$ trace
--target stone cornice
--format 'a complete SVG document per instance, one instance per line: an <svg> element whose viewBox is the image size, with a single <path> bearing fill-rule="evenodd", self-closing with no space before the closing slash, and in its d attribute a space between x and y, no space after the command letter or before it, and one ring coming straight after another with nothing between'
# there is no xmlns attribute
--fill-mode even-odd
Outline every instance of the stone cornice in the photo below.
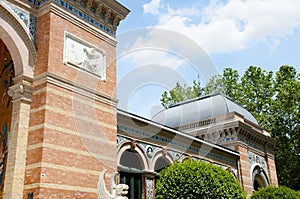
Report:
<svg viewBox="0 0 300 199"><path fill-rule="evenodd" d="M124 19L130 11L118 2L114 0L22 0L9 0L10 2L19 6L27 10L34 15L41 15L51 4L55 4L62 8L74 16L81 18L84 21L111 35L114 36L116 35L117 26L119 25L120 21Z"/></svg>
<svg viewBox="0 0 300 199"><path fill-rule="evenodd" d="M53 13L54 13L60 16L66 20L80 27L90 33L114 46L118 45L116 39L112 36L102 31L98 31L96 27L94 26L85 22L81 19L80 18L75 16L68 12L63 9L55 4L51 4L47 7L44 7L40 14L42 13L49 12L49 10Z"/></svg>
<svg viewBox="0 0 300 199"><path fill-rule="evenodd" d="M118 100L109 96L86 87L75 83L71 81L48 72L46 72L34 78L33 83L34 86L36 86L46 82L73 92L78 94L89 98L112 106L116 108Z"/></svg>
<svg viewBox="0 0 300 199"><path fill-rule="evenodd" d="M125 18L130 11L131 10L129 10L118 2L119 1L113 0L102 0L103 3L104 1L104 4L113 9L114 11L115 9L115 12L120 14L121 16ZM100 1L98 0L98 5L99 3L100 2L101 4L101 1Z"/></svg>
<svg viewBox="0 0 300 199"><path fill-rule="evenodd" d="M248 138L254 140L260 141L262 143L270 143L271 145L275 145L276 141L276 140L269 135L264 134L263 132L259 131L251 126L242 122L238 122L240 123L239 126L244 130L240 132Z"/></svg>

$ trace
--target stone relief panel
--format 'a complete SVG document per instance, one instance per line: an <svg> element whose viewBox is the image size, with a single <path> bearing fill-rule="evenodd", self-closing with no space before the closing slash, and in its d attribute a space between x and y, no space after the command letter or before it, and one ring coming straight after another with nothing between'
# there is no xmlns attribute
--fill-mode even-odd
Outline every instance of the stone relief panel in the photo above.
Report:
<svg viewBox="0 0 300 199"><path fill-rule="evenodd" d="M67 64L77 67L83 70L93 74L101 78L101 80L105 81L106 79L106 56L104 51L84 41L69 33L65 32L64 57L64 63Z"/></svg>
<svg viewBox="0 0 300 199"><path fill-rule="evenodd" d="M266 159L263 157L250 151L248 152L249 162L250 168L251 168L253 164L257 163L258 164L266 171L267 171L267 166Z"/></svg>

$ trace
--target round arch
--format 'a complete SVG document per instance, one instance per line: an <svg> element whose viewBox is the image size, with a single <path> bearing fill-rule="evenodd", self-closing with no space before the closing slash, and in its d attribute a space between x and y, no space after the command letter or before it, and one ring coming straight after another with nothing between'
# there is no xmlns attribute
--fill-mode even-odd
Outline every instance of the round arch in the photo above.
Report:
<svg viewBox="0 0 300 199"><path fill-rule="evenodd" d="M171 155L163 150L160 150L158 151L154 154L150 165L150 169L151 171L155 171L156 168L155 167L156 163L161 160L163 160L160 158L164 158L163 159L167 164L168 162L168 165L173 163L174 162Z"/></svg>
<svg viewBox="0 0 300 199"><path fill-rule="evenodd" d="M15 76L17 77L23 75L28 77L33 78L34 72L34 68L37 56L36 50L33 42L28 31L23 23L13 12L2 0L0 3L0 38L6 46L10 53L13 60L15 71Z"/></svg>
<svg viewBox="0 0 300 199"><path fill-rule="evenodd" d="M262 167L258 164L254 164L256 165L253 165L251 171L252 183L252 187L255 192L256 190L257 192L258 188L265 187L269 185L269 181L266 173Z"/></svg>
<svg viewBox="0 0 300 199"><path fill-rule="evenodd" d="M127 141L118 147L117 157L117 161L118 165L120 165L120 161L122 156L125 151L130 150L136 153L140 159L142 165L144 169L145 170L149 170L149 166L146 156L145 158L145 153L142 148L137 143L134 148L133 150L132 146L132 142L131 141Z"/></svg>

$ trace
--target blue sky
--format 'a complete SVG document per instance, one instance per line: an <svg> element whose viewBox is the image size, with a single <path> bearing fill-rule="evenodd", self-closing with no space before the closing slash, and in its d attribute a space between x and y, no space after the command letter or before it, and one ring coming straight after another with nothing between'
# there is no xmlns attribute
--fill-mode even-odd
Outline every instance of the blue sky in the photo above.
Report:
<svg viewBox="0 0 300 199"><path fill-rule="evenodd" d="M131 11L126 19L122 21L118 29L117 72L119 107L130 112L149 118L161 108L159 99L163 91L171 89L178 80L183 84L191 85L193 80L197 79L199 74L203 86L210 76L221 72L226 67L231 67L238 70L241 75L247 67L251 65L259 66L268 71L275 71L282 65L287 64L295 67L300 72L300 14L299 10L300 0L233 0L229 1L213 0L190 0L186 1L178 0L118 0Z"/></svg>

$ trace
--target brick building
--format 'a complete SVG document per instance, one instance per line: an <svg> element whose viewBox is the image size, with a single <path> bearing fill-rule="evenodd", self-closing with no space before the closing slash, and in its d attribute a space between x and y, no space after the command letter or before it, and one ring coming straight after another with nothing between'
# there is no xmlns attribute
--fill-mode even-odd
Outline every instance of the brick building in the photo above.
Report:
<svg viewBox="0 0 300 199"><path fill-rule="evenodd" d="M160 170L175 160L181 161L188 157L214 163L233 173L249 194L258 187L277 184L276 170L272 150L275 143L267 131L258 126L249 113L224 96L216 94L180 104L158 114L152 121L117 109L116 88L116 32L119 22L125 18L129 10L114 0L0 0L0 86L1 102L0 106L1 144L1 192L0 197L16 199L21 198L97 198L97 183L101 170L108 169L109 175L118 170L120 174L120 181L130 185L129 198L152 198L155 181ZM217 104L224 107L227 111L215 112L211 115L192 118L190 114L178 114L178 109L202 104L209 100L221 102ZM162 121L162 115L175 115L188 119L184 122L176 122L176 118L167 117ZM215 104L210 110L214 110Z"/></svg>

